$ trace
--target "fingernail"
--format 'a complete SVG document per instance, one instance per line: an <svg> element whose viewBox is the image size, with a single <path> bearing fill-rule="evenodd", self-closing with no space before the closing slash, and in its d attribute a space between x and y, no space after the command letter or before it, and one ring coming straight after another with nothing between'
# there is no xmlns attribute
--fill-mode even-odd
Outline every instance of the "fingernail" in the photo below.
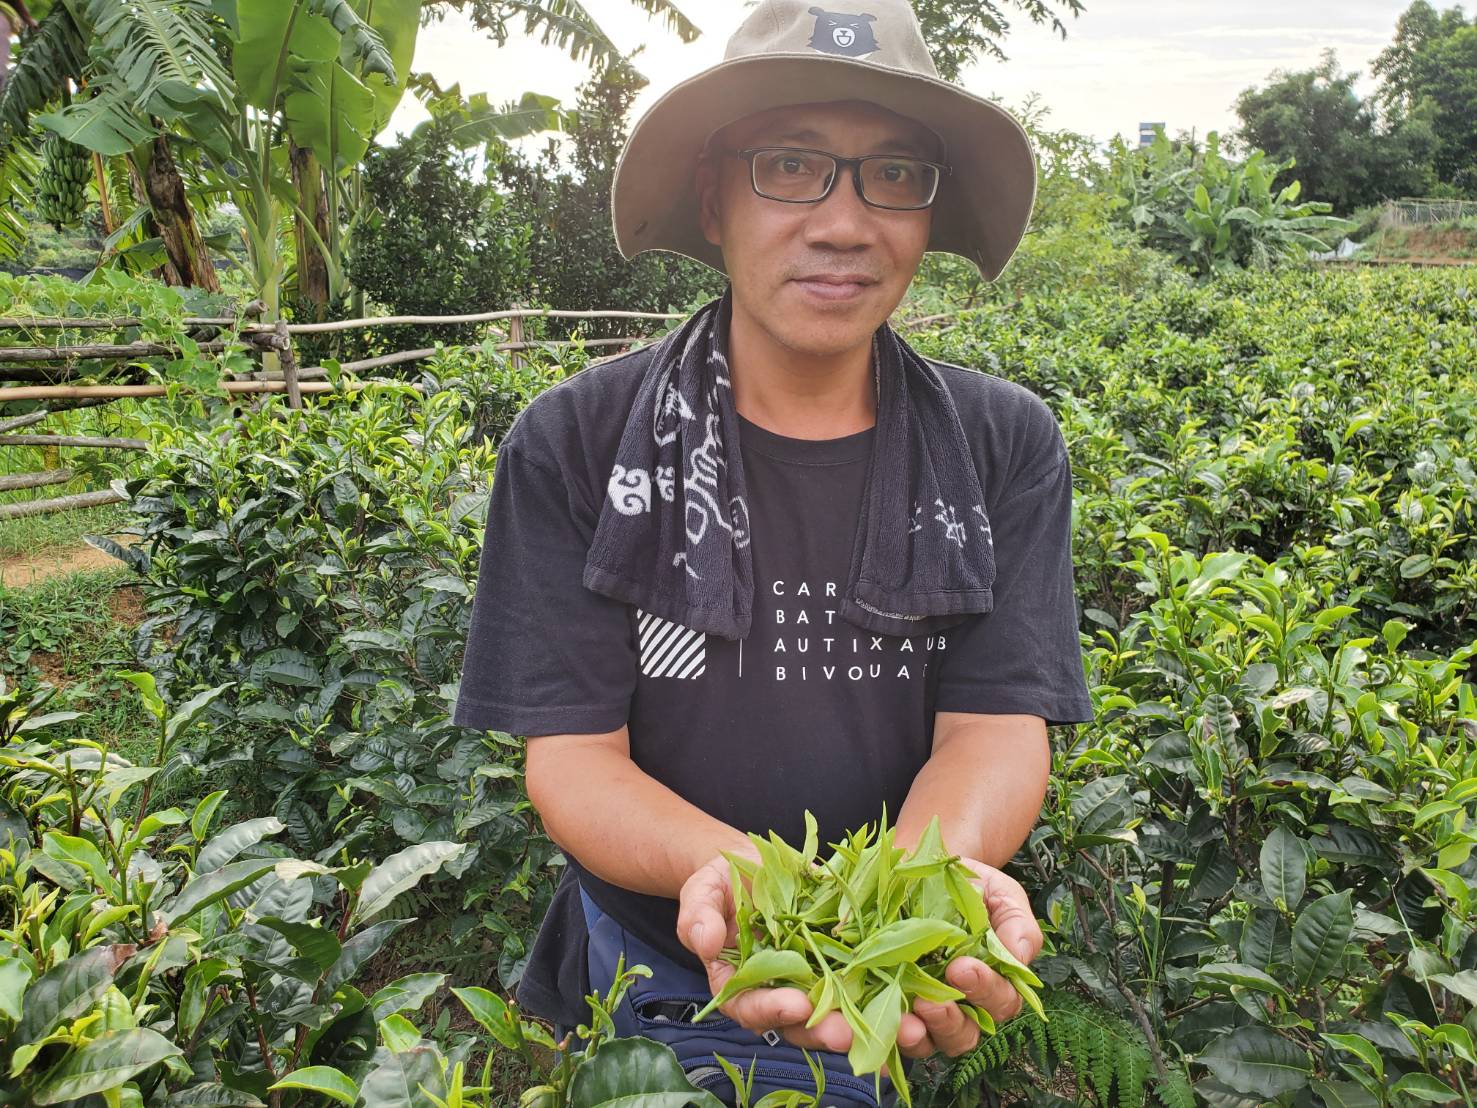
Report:
<svg viewBox="0 0 1477 1108"><path fill-rule="evenodd" d="M699 948L703 945L704 929L703 925L699 922L694 924L690 927L689 936L691 943L694 948Z"/></svg>
<svg viewBox="0 0 1477 1108"><path fill-rule="evenodd" d="M1017 957L1022 961L1029 961L1031 957L1031 944L1026 940L1022 940L1017 947Z"/></svg>

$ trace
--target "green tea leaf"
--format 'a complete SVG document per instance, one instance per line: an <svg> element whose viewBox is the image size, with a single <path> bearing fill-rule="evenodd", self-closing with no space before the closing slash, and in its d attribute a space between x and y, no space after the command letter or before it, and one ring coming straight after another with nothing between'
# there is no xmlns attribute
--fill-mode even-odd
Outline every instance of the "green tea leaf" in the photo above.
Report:
<svg viewBox="0 0 1477 1108"><path fill-rule="evenodd" d="M296 1089L314 1092L351 1107L359 1100L359 1087L345 1074L330 1066L316 1065L299 1068L283 1079L270 1086L269 1090Z"/></svg>
<svg viewBox="0 0 1477 1108"><path fill-rule="evenodd" d="M955 925L946 921L921 918L907 918L897 920L874 932L858 945L853 953L852 966L871 968L890 968L905 962L914 962L942 946L968 937L967 933Z"/></svg>
<svg viewBox="0 0 1477 1108"><path fill-rule="evenodd" d="M143 1027L106 1032L66 1056L60 1064L48 1072L31 1096L32 1103L39 1105L59 1104L117 1088L136 1074L170 1057L182 1055L184 1051L157 1032Z"/></svg>

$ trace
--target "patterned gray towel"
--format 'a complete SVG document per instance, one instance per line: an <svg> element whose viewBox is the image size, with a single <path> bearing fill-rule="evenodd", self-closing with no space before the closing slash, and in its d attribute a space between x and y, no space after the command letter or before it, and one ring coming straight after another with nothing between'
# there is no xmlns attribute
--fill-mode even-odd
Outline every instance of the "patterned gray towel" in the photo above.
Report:
<svg viewBox="0 0 1477 1108"><path fill-rule="evenodd" d="M626 421L582 579L587 587L693 629L732 639L746 638L751 625L754 588L749 513L726 350L732 289L701 308L657 344ZM929 634L993 607L994 553L979 478L953 401L941 376L884 322L873 336L873 364L877 390L876 428L856 544L840 616L859 627L891 635Z"/></svg>

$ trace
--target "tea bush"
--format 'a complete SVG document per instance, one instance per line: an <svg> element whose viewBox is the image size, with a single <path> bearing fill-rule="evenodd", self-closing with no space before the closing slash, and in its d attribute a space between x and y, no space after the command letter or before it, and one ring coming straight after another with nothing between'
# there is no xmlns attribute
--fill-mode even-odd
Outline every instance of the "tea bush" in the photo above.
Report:
<svg viewBox="0 0 1477 1108"><path fill-rule="evenodd" d="M428 1036L413 1021L446 981L444 974L415 972L368 989L368 966L392 935L412 921L392 911L416 885L466 852L466 845L428 841L378 861L343 856L336 866L303 859L279 843L284 823L269 816L220 826L225 790L211 792L190 808L153 809L151 791L228 688L212 687L171 711L149 673L125 673L158 724L159 743L153 764L133 764L89 740L62 742L51 735L73 712L43 712L50 690L26 699L0 685L0 763L7 771L0 793L0 1101L8 1105L222 1105L288 1108L325 1102L392 1108L426 1105L490 1108L506 1101L490 1082L497 1047L516 1054L533 1083L518 1099L541 1108L582 1108L623 1096L666 1094L705 1108L719 1108L717 1098L690 1085L669 1048L647 1040L614 1041L610 1012L642 967L619 968L607 994L590 996L591 1020L562 1042L482 987L450 990L480 1030L450 1034L445 1009ZM466 1079L481 1056L480 1083Z"/></svg>
<svg viewBox="0 0 1477 1108"><path fill-rule="evenodd" d="M1059 743L1044 817L1014 864L1047 927L1045 1025L1020 1022L917 1096L920 1105L977 1104L980 1084L1033 1103L1163 1104L1406 1104L1467 1099L1477 1077L1477 928L1473 913L1477 732L1472 659L1477 656L1477 481L1469 445L1477 434L1477 295L1463 273L1286 269L1224 275L1200 287L1169 281L1130 297L1105 288L984 305L910 339L924 353L1019 380L1058 413L1074 461L1077 584L1097 720ZM139 629L140 656L177 701L224 685L178 748L176 774L232 784L233 816L281 823L274 840L318 867L450 842L461 850L410 895L494 952L500 983L513 983L558 860L522 795L518 747L508 735L470 733L449 724L497 438L519 408L570 367L511 368L492 353L446 351L423 379L427 392L382 390L293 413L274 401L232 425L160 424L147 475L129 486L146 542L137 556L155 618Z"/></svg>
<svg viewBox="0 0 1477 1108"><path fill-rule="evenodd" d="M503 359L473 351L433 359L422 386L374 389L355 401L294 411L275 401L233 425L203 426L184 421L157 425L149 469L126 486L142 519L140 546L123 551L148 581L150 617L138 628L137 647L146 664L170 690L229 683L213 712L211 730L199 734L183 753L198 781L227 783L242 812L278 819L293 847L323 861L350 852L456 839L469 847L446 867L463 894L449 925L454 939L477 928L497 940L491 955L500 980L511 987L521 972L531 911L537 920L553 888L546 866L552 852L523 796L512 740L455 727L449 721L467 628L495 445L519 409L553 377L537 363L516 374ZM466 957L474 964L488 956L479 943Z"/></svg>

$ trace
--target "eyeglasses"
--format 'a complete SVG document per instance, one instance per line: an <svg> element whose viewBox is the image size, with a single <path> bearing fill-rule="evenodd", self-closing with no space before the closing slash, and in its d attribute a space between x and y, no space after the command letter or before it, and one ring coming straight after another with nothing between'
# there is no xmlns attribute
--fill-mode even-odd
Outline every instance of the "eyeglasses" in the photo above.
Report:
<svg viewBox="0 0 1477 1108"><path fill-rule="evenodd" d="M759 196L786 203L814 203L824 200L833 189L841 167L854 167L853 184L860 198L871 206L892 210L915 210L927 208L933 203L942 175L951 171L947 165L907 156L884 154L847 158L821 150L789 147L762 147L726 151L749 161L753 191Z"/></svg>

